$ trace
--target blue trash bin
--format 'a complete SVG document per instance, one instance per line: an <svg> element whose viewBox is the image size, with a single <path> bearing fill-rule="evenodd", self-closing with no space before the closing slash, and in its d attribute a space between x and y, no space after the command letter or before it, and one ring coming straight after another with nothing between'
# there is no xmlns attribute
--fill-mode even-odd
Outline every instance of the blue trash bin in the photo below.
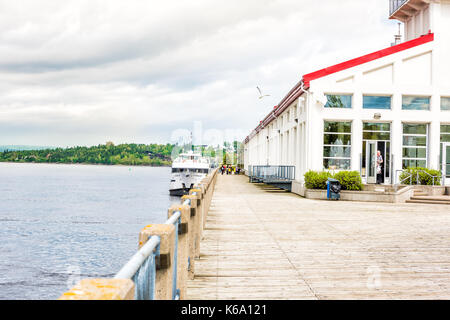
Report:
<svg viewBox="0 0 450 320"><path fill-rule="evenodd" d="M329 178L328 177L327 184L327 199L332 200L339 200L340 198L341 185L339 181L335 179Z"/></svg>

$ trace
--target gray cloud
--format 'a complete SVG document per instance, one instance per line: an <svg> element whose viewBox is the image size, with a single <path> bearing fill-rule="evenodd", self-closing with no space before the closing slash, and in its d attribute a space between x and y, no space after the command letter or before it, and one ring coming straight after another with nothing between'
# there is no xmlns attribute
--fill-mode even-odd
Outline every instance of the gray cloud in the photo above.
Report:
<svg viewBox="0 0 450 320"><path fill-rule="evenodd" d="M177 127L191 128L194 121L200 121L210 128L250 131L305 73L388 46L396 29L395 23L387 21L387 2L376 0L314 1L310 0L224 1L199 0L195 1L164 1L140 0L124 1L102 0L76 0L60 1L28 0L17 2L0 0L0 144L80 145L101 143L107 140L150 142L166 142ZM272 96L262 101L257 99L256 84Z"/></svg>

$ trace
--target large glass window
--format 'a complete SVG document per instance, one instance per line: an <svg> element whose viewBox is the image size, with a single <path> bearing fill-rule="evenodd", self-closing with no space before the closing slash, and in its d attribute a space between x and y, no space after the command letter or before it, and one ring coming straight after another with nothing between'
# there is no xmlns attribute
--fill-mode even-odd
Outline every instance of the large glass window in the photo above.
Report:
<svg viewBox="0 0 450 320"><path fill-rule="evenodd" d="M403 123L403 149L402 154L403 158L402 165L404 169L411 167L427 167L427 148L428 124L409 124Z"/></svg>
<svg viewBox="0 0 450 320"><path fill-rule="evenodd" d="M441 110L446 111L450 111L450 97L441 97Z"/></svg>
<svg viewBox="0 0 450 320"><path fill-rule="evenodd" d="M325 108L352 108L352 95L326 95L327 99L327 104L326 102Z"/></svg>
<svg viewBox="0 0 450 320"><path fill-rule="evenodd" d="M364 95L363 98L363 109L391 109L391 96L368 96Z"/></svg>
<svg viewBox="0 0 450 320"><path fill-rule="evenodd" d="M402 101L402 109L405 110L430 110L430 97L426 97L408 96L403 96Z"/></svg>
<svg viewBox="0 0 450 320"><path fill-rule="evenodd" d="M449 145L450 141L450 124L444 124L446 125L441 125L440 132L441 151L440 156L440 168L442 171L442 163L443 165L442 157L444 153L444 145L446 146L445 149L445 153L446 157L445 161L446 171L446 177L450 179L450 149Z"/></svg>
<svg viewBox="0 0 450 320"><path fill-rule="evenodd" d="M337 169L348 170L351 166L351 144L352 124L351 122L329 121L324 121L324 138L323 161L323 165L325 169L335 170Z"/></svg>
<svg viewBox="0 0 450 320"><path fill-rule="evenodd" d="M440 141L441 143L448 142L450 143L450 124L446 125L441 125L441 130Z"/></svg>

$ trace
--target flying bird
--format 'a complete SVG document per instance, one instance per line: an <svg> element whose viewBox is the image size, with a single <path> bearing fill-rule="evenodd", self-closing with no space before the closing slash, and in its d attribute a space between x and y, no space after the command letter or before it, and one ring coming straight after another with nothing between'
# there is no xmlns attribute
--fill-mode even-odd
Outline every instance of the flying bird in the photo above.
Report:
<svg viewBox="0 0 450 320"><path fill-rule="evenodd" d="M271 95L263 95L259 87L258 86L256 87L259 92L260 96L259 95L259 99L263 99L262 98L270 96Z"/></svg>

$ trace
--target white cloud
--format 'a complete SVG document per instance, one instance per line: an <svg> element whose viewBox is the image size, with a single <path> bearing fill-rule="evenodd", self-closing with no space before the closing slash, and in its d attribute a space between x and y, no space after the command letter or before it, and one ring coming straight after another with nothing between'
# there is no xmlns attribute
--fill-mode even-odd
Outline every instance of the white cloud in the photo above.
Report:
<svg viewBox="0 0 450 320"><path fill-rule="evenodd" d="M203 0L175 1L132 0L126 1L101 0L46 1L40 0L0 1L0 144L75 145L90 145L112 140L116 142L166 142L176 128L191 128L194 121L202 121L204 129L237 129L250 132L257 124L305 73L388 46L396 29L395 23L387 21L388 1L374 0L314 1L310 0L222 1ZM258 101L257 85L272 96Z"/></svg>

